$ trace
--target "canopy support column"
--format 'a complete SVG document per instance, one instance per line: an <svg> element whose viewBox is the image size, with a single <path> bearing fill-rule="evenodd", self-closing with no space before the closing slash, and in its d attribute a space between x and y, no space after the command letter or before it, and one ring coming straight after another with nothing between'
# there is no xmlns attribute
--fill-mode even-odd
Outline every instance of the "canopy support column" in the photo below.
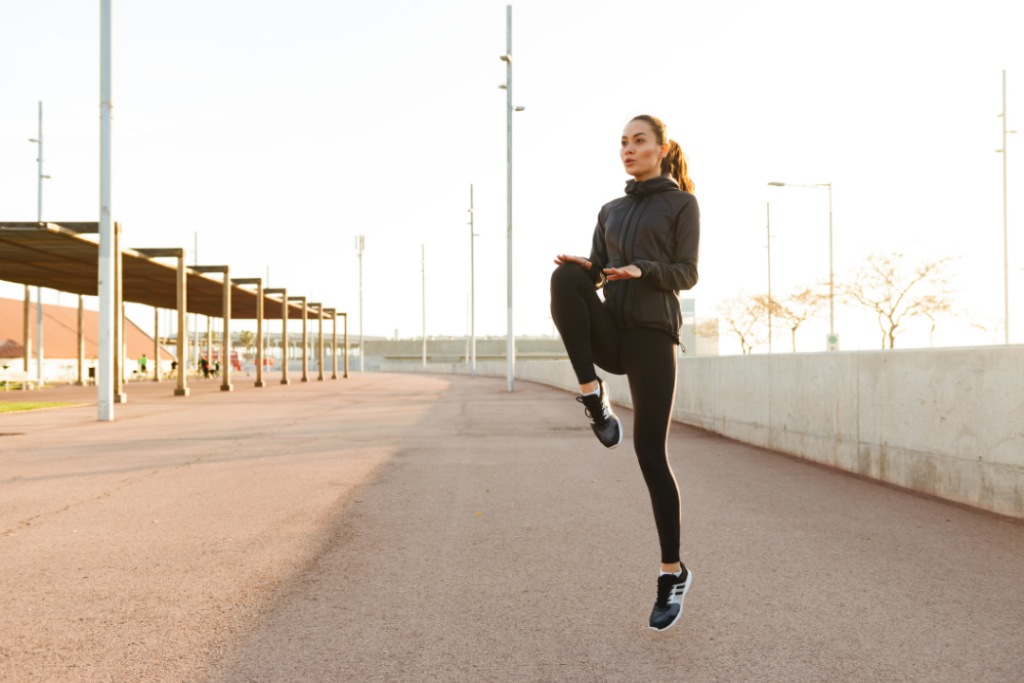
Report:
<svg viewBox="0 0 1024 683"><path fill-rule="evenodd" d="M257 301L256 305L257 327L255 342L256 346L256 378L255 387L265 387L266 385L263 379L263 359L264 355L263 346L263 336L264 292L262 282L262 278L235 278L230 281L237 285L248 285L255 284L257 287Z"/></svg>
<svg viewBox="0 0 1024 683"><path fill-rule="evenodd" d="M159 332L159 308L154 306L154 350L153 359L154 371L153 382L160 382L160 355Z"/></svg>
<svg viewBox="0 0 1024 683"><path fill-rule="evenodd" d="M231 341L230 330L231 308L231 282L229 276L229 267L225 265L223 273L224 280L223 299L223 338L222 345L224 358L222 360L222 380L221 391L229 392L233 390L230 379L232 366L231 355Z"/></svg>
<svg viewBox="0 0 1024 683"><path fill-rule="evenodd" d="M83 386L84 384L84 324L84 297L79 294L78 299L77 332L77 377L76 386Z"/></svg>
<svg viewBox="0 0 1024 683"><path fill-rule="evenodd" d="M178 316L177 327L177 386L174 392L175 396L187 397L189 393L186 378L186 367L188 337L187 330L187 283L184 250L179 250L177 269L177 312Z"/></svg>
<svg viewBox="0 0 1024 683"><path fill-rule="evenodd" d="M177 313L176 369L177 385L174 392L174 396L189 396L186 379L187 375L185 364L188 356L187 303L187 269L185 263L185 250L180 248L160 249L134 249L139 254L152 258L177 258L176 281ZM159 372L159 352L157 336L157 372Z"/></svg>
<svg viewBox="0 0 1024 683"><path fill-rule="evenodd" d="M288 376L287 337L288 297L286 288L268 288L263 290L263 294L268 296L272 294L281 295L281 307L282 329L281 349L282 375L281 384L286 385L290 383Z"/></svg>
<svg viewBox="0 0 1024 683"><path fill-rule="evenodd" d="M114 327L114 403L127 403L127 397L123 391L125 358L124 347L124 315L123 292L123 263L121 245L121 226L120 222L114 222L114 229Z"/></svg>
<svg viewBox="0 0 1024 683"><path fill-rule="evenodd" d="M301 343L302 349L302 369L301 382L308 382L308 354L307 305L307 296L288 297L288 301L297 301L301 303L302 309L302 339Z"/></svg>
<svg viewBox="0 0 1024 683"><path fill-rule="evenodd" d="M323 331L323 308L322 303L313 303L308 306L316 309L318 316L318 333L317 344L315 350L318 356L318 372L317 381L324 381L324 365L325 359L324 354Z"/></svg>
<svg viewBox="0 0 1024 683"><path fill-rule="evenodd" d="M23 346L23 369L26 375L30 373L31 351L31 326L30 322L31 306L31 291L29 286L25 284L24 313ZM29 382L21 382L21 390L28 390L29 386Z"/></svg>
<svg viewBox="0 0 1024 683"><path fill-rule="evenodd" d="M230 268L226 265L220 266L193 266L192 271L199 273L223 273L222 302L222 314L223 322L220 361L222 372L222 378L221 391L229 392L233 390L230 379L231 367L231 341L230 330L231 308L231 289Z"/></svg>
<svg viewBox="0 0 1024 683"><path fill-rule="evenodd" d="M337 379L337 356L338 352L337 335L337 313L335 308L326 308L321 312L327 315L330 315L332 322L332 342L331 346L332 368L331 379L333 380Z"/></svg>
<svg viewBox="0 0 1024 683"><path fill-rule="evenodd" d="M344 320L344 371L343 378L349 378L349 347L347 327L347 313L342 313Z"/></svg>

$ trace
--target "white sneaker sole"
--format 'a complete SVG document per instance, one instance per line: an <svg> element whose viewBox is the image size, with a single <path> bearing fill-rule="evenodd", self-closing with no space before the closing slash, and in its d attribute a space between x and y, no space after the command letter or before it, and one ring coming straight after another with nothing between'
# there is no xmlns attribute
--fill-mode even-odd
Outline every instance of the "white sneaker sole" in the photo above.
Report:
<svg viewBox="0 0 1024 683"><path fill-rule="evenodd" d="M662 632L667 630L674 626L680 619L682 615L683 602L692 582L692 570L688 570L688 578L684 583L682 595L681 595L679 604L680 606L680 610L675 619L663 628L656 628L649 625L649 629L658 632Z"/></svg>

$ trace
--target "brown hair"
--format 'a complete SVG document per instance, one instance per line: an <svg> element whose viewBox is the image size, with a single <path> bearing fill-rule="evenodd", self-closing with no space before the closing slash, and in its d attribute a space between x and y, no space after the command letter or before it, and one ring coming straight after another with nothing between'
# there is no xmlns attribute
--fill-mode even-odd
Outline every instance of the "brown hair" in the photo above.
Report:
<svg viewBox="0 0 1024 683"><path fill-rule="evenodd" d="M662 161L661 168L662 174L669 173L677 181L681 189L693 194L695 186L688 174L688 159L677 142L667 138L667 126L659 118L649 115L637 115L631 121L640 120L649 123L660 145L667 141L669 145L666 157Z"/></svg>

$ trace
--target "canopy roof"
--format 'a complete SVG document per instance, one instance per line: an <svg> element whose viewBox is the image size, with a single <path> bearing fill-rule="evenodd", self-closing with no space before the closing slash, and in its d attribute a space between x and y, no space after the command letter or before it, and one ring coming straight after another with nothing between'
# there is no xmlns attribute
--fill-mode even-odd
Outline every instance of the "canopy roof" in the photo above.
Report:
<svg viewBox="0 0 1024 683"><path fill-rule="evenodd" d="M21 284L45 287L76 294L94 296L98 295L98 243L83 235L98 233L98 223L68 222L0 222L0 279ZM124 301L176 310L176 260L161 262L132 249L122 249L122 295ZM222 317L223 280L219 277L203 274L186 267L187 311L214 317ZM231 319L256 319L258 296L254 290L231 284ZM264 318L281 319L283 305L280 297L264 296ZM289 319L302 319L302 304L290 303L287 310ZM307 317L316 318L317 310L307 305ZM236 278L246 273L230 273Z"/></svg>

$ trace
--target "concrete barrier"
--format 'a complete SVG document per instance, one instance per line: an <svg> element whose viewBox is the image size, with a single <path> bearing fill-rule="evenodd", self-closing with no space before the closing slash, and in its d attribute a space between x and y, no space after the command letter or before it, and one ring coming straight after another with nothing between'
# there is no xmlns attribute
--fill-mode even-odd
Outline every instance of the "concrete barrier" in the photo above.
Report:
<svg viewBox="0 0 1024 683"><path fill-rule="evenodd" d="M1024 345L982 347L684 358L679 364L674 419L743 441L844 469L899 486L1024 519ZM517 361L516 379L538 382L575 392L579 389L568 361ZM604 375L615 403L632 407L625 377ZM469 374L466 363L427 364L429 373ZM477 363L478 375L504 377L505 362ZM382 371L420 373L421 364L382 364Z"/></svg>

